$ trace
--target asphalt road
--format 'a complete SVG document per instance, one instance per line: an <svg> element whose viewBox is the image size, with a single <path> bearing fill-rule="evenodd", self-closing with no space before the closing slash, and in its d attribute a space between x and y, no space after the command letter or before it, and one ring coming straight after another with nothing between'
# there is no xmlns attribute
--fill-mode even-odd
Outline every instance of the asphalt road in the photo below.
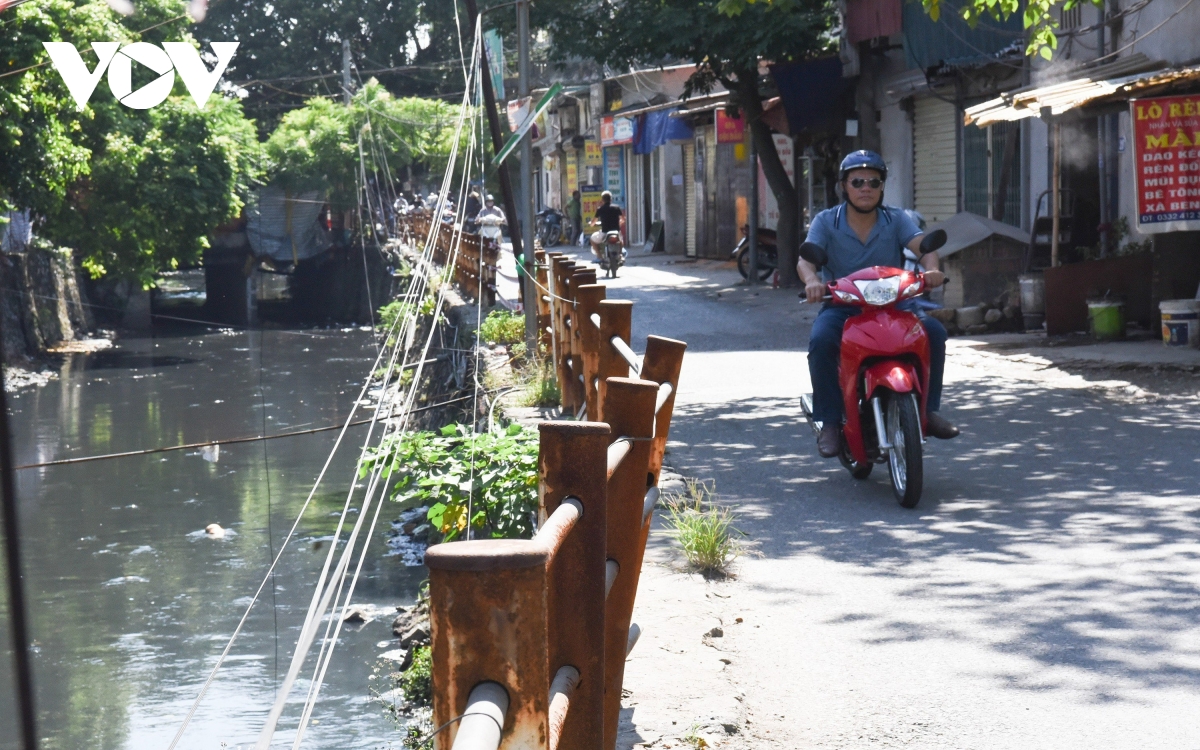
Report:
<svg viewBox="0 0 1200 750"><path fill-rule="evenodd" d="M864 748L1200 748L1200 404L1194 396L1159 396L1123 382L1098 383L952 341L943 413L963 429L961 438L927 444L924 499L915 511L898 507L880 465L868 482L855 482L835 460L822 460L800 415L798 396L808 390L805 346L813 311L801 306L794 291L740 288L735 270L636 258L610 283L609 297L634 299L634 349L642 350L648 332L688 341L667 462L684 475L714 481L721 500L735 510L750 547L726 582L684 582L678 573L645 573L637 607L643 620L661 619L666 635L629 662L632 724L627 743L678 744L683 728L705 719L709 703L738 725L709 740L719 747ZM692 702L661 710L674 686L702 685ZM724 637L700 641L709 619L724 624ZM672 589L661 575L675 575L683 588ZM656 534L657 555L665 553L666 537Z"/></svg>

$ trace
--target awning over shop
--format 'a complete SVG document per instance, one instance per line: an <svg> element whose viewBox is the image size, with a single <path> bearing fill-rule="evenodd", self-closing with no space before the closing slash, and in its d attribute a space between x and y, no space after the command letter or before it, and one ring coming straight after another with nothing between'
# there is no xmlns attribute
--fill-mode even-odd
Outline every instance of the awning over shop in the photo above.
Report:
<svg viewBox="0 0 1200 750"><path fill-rule="evenodd" d="M690 140L695 134L688 121L670 116L679 110L677 106L671 109L659 109L645 112L637 117L633 148L634 154L649 154L656 148L673 140Z"/></svg>
<svg viewBox="0 0 1200 750"><path fill-rule="evenodd" d="M1176 69L1164 68L1112 78L1103 78L1100 71L1095 71L1092 77L1083 77L1050 85L1007 92L1000 97L966 109L964 115L964 124L984 127L997 122L1013 121L1041 115L1043 108L1049 108L1051 116L1058 116L1070 110L1088 105L1125 100L1136 97L1159 94L1178 85L1200 81L1200 65Z"/></svg>
<svg viewBox="0 0 1200 750"><path fill-rule="evenodd" d="M786 112L792 134L842 117L854 108L846 95L852 91L853 79L842 78L842 63L837 56L815 60L771 65L770 71L778 89Z"/></svg>

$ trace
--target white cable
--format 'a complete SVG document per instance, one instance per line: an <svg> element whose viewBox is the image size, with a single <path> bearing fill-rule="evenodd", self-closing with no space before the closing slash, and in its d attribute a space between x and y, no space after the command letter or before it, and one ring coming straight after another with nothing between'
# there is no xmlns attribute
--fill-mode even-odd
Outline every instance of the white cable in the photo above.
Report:
<svg viewBox="0 0 1200 750"><path fill-rule="evenodd" d="M346 614L350 605L355 587L364 562L370 539L378 519L384 499L380 497L376 500L374 496L379 484L383 468L382 464L377 463L373 471L359 519L343 553L345 559L352 555L358 536L358 531L372 501L377 502L371 528L360 552L357 566L339 614L332 621L334 634L327 638L328 650L323 646L319 661L323 661L306 702L293 747L299 747L310 719ZM396 432L402 432L407 426L422 369L433 340L432 328L423 348L413 380L413 386L409 388L402 418L403 424ZM461 248L461 231L455 231L452 237L452 245L447 262L447 269L453 268ZM446 285L439 289L438 298L433 316L435 320L440 316L445 302ZM469 142L466 162L470 160L474 142L473 137ZM469 179L469 170L464 170L464 185ZM342 577L348 570L343 567ZM464 105L464 113L469 109ZM453 170L453 162L448 169ZM335 603L334 611L338 611Z"/></svg>
<svg viewBox="0 0 1200 750"><path fill-rule="evenodd" d="M310 503L322 481L372 381L368 376L338 436L294 522L240 620L184 719L179 729L170 744L168 750L173 750L177 745L188 725L198 709L199 705L236 640L258 598L268 582ZM372 373L376 369L382 356L381 350L372 368Z"/></svg>
<svg viewBox="0 0 1200 750"><path fill-rule="evenodd" d="M348 571L348 563L353 552L362 523L379 483L379 477L383 469L383 462L377 461L372 471L372 477L358 519L343 551L343 555L333 576L340 580L336 588L325 575L341 533L342 524L341 520L323 570L322 578L319 582L302 633L302 638L293 657L293 669L289 670L289 679L286 685L286 689L281 691L266 725L260 735L258 746L264 748L268 745L294 679L307 654L316 630L316 624L323 618L336 589L340 593L345 576ZM435 217L439 217L443 213L460 147L463 126L470 107L468 95L460 113L450 157L435 210ZM322 647L323 665L314 684L310 686L310 694L295 742L296 747L301 742L306 725L314 705L340 629L341 623L340 617L333 636L325 641L329 648ZM433 338L432 328L422 348L421 356L417 361L412 384L404 400L401 422L406 426L415 397L416 385L420 381L424 366ZM420 261L429 266L432 250L436 243L436 232L443 230L439 219L432 223ZM360 555L360 562L342 607L343 616L349 605L367 547L365 542ZM435 321L440 315L444 304L446 288L444 284L439 290L434 316ZM447 268L452 269L457 257L458 248L461 244L461 229L456 233L458 241L452 249ZM414 287L428 288L428 272L414 274ZM394 419L386 423L381 440L387 437L392 430ZM371 528L374 529L382 503L380 498ZM387 399L381 397L376 409L377 416ZM406 316L404 325L407 329L410 322L414 320L414 316ZM405 338L397 337L395 352L403 343ZM413 298L418 299L423 298L423 293ZM364 442L364 457L368 444ZM478 29L475 37L478 43ZM395 395L401 395L399 389ZM391 413L395 414L394 405ZM373 420L371 433L374 426Z"/></svg>

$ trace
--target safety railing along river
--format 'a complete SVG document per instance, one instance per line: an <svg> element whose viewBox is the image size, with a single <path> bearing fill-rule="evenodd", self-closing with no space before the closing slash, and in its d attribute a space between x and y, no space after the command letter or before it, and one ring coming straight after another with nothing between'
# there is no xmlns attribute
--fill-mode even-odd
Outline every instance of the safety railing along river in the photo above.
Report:
<svg viewBox="0 0 1200 750"><path fill-rule="evenodd" d="M443 221L434 239L435 245L432 259L435 264L445 266L455 243L459 243L451 279L471 298L476 300L482 292L485 308L495 305L496 285L496 269L499 258L500 249L498 244L477 234L463 231ZM429 237L432 220L428 214L413 213L400 218L397 225L400 235L412 241Z"/></svg>
<svg viewBox="0 0 1200 750"><path fill-rule="evenodd" d="M538 313L542 341L556 361L565 412L579 417L540 424L539 489L539 530L532 540L477 540L435 545L426 552L430 581L434 709L434 726L448 726L436 736L440 750L496 750L500 748L611 750L616 744L625 661L641 633L632 614L685 347L685 343L651 335L640 361L630 345L633 302L608 299L594 268L557 253L537 253L540 296Z"/></svg>

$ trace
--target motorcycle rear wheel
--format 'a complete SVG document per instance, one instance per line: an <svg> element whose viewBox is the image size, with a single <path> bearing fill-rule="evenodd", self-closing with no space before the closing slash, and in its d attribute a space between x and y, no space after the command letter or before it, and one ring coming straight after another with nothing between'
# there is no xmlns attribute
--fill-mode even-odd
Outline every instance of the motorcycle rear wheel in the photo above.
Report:
<svg viewBox="0 0 1200 750"><path fill-rule="evenodd" d="M776 265L770 261L768 254L764 252L760 248L759 257L758 277L760 281L767 281L776 269ZM749 251L748 247L740 252L737 257L737 264L739 272L745 280L749 278Z"/></svg>
<svg viewBox="0 0 1200 750"><path fill-rule="evenodd" d="M887 399L885 421L885 428L892 447L888 455L888 460L893 490L900 506L913 509L919 502L923 487L923 451L921 441L920 417L913 396L907 393L890 393Z"/></svg>

